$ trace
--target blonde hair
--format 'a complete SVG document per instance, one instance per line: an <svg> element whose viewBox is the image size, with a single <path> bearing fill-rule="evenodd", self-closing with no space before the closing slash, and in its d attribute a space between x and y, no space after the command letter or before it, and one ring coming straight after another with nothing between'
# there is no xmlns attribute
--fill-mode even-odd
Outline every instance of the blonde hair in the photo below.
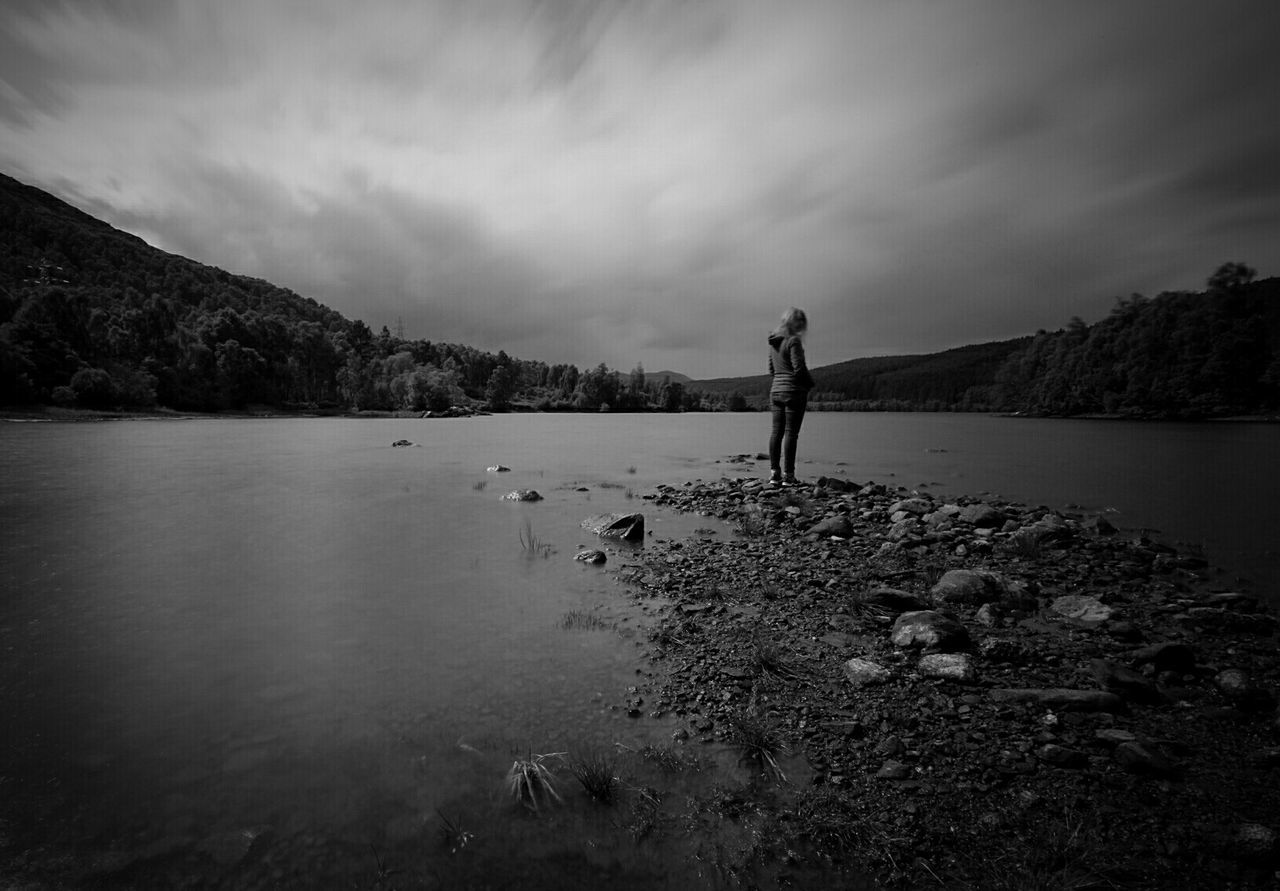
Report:
<svg viewBox="0 0 1280 891"><path fill-rule="evenodd" d="M798 336L804 334L807 330L807 317L803 309L792 307L782 314L779 331L789 335Z"/></svg>

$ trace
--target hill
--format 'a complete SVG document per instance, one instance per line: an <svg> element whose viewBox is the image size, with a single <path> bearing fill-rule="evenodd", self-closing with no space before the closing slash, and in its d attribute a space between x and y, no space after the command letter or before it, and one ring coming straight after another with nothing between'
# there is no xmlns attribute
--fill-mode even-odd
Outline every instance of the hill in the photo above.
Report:
<svg viewBox="0 0 1280 891"><path fill-rule="evenodd" d="M966 346L932 354L863 358L855 359L811 369L815 384L810 403L816 409L917 409L942 408L959 410L991 408L992 388L997 372L1010 357L1028 345L1031 337ZM691 382L689 386L707 393L740 394L752 405L762 405L766 400L771 381L767 374L740 378L724 378Z"/></svg>

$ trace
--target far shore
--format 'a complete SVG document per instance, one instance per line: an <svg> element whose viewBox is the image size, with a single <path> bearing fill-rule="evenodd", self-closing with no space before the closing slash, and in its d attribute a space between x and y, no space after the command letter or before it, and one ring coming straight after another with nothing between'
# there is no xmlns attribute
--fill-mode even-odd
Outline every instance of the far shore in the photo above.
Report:
<svg viewBox="0 0 1280 891"><path fill-rule="evenodd" d="M481 404L473 406L459 406L443 412L331 409L307 409L291 410L275 407L263 406L213 412L185 411L164 408L144 409L96 409L55 406L37 406L0 408L0 421L21 423L241 419L349 418L354 419L428 419L485 416L496 413ZM1268 424L1280 423L1280 415L1235 415L1203 418L1135 417L1131 415L1093 413L1076 415L1031 415L1015 412L927 412L921 410L915 413L957 414L985 414L995 417L1019 419L1078 420L1130 422L1233 423ZM514 405L503 414L577 414L582 412L537 412L528 406Z"/></svg>

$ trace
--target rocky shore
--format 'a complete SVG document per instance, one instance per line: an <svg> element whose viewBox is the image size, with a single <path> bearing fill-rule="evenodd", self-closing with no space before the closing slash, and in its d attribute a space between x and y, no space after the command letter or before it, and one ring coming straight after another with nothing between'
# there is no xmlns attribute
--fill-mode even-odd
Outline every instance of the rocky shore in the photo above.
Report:
<svg viewBox="0 0 1280 891"><path fill-rule="evenodd" d="M1115 529L1105 518L979 498L952 498L829 477L785 489L764 486L747 455L735 457L740 475L658 489L644 496L655 505L731 521L742 534L651 542L622 574L640 597L653 598L652 672L629 702L635 710L676 719L675 742L735 745L757 770L758 781L737 792L725 819L739 825L736 863L771 861L779 886L823 874L837 887L1062 888L1260 888L1280 885L1280 721L1276 716L1277 622L1262 602L1197 557Z"/></svg>

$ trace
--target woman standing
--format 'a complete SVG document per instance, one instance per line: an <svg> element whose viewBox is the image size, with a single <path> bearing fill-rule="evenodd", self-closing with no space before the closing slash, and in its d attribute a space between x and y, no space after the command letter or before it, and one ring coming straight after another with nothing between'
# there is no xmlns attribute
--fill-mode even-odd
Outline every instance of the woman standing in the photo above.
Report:
<svg viewBox="0 0 1280 891"><path fill-rule="evenodd" d="M772 409L772 427L769 446L771 472L769 479L769 485L797 483L794 472L798 436L807 406L808 393L814 383L806 365L803 338L807 330L807 317L803 310L793 307L783 314L780 326L768 336L769 352L769 369L772 379L770 398Z"/></svg>

